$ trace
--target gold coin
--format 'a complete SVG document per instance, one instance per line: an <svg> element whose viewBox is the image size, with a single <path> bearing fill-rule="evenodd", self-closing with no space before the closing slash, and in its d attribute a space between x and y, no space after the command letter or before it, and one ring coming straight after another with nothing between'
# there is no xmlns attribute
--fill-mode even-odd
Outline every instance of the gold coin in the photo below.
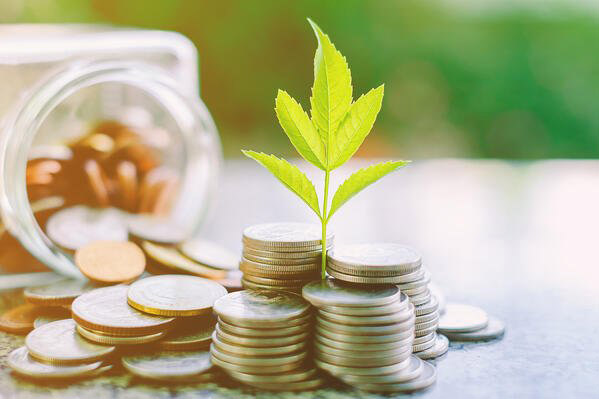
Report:
<svg viewBox="0 0 599 399"><path fill-rule="evenodd" d="M69 279L64 279L49 284L25 288L24 293L25 300L31 303L44 306L53 306L70 305L74 299L85 292L86 292L94 288L87 280Z"/></svg>
<svg viewBox="0 0 599 399"><path fill-rule="evenodd" d="M140 312L127 304L127 292L129 288L126 284L95 289L80 296L72 302L72 317L80 325L86 328L115 335L145 335L163 331L168 328L175 319L171 318L152 315Z"/></svg>
<svg viewBox="0 0 599 399"><path fill-rule="evenodd" d="M414 336L414 327L409 328L403 332L378 335L356 335L352 333L346 333L337 331L333 331L322 327L317 324L316 327L316 335L321 336L338 341L361 345L359 344L383 343L399 341Z"/></svg>
<svg viewBox="0 0 599 399"><path fill-rule="evenodd" d="M384 325L377 325L373 326L369 325L347 325L329 321L318 315L316 318L316 325L335 332L339 332L347 334L372 335L383 335L403 332L403 331L414 328L414 317L412 313L404 322Z"/></svg>
<svg viewBox="0 0 599 399"><path fill-rule="evenodd" d="M227 290L219 284L213 281L199 277L183 275L162 275L141 279L130 285L128 292L128 303L133 307L147 313L166 316L191 316L209 313L215 301L227 294Z"/></svg>
<svg viewBox="0 0 599 399"><path fill-rule="evenodd" d="M184 256L178 251L176 249L153 243L149 241L143 241L141 245L143 249L148 257L150 262L156 263L161 266L177 272L189 273L195 275L212 279L222 279L227 277L227 272L223 270L219 270L207 267L197 263Z"/></svg>
<svg viewBox="0 0 599 399"><path fill-rule="evenodd" d="M116 347L95 344L84 339L76 332L76 323L71 319L65 319L46 324L34 330L27 335L25 343L30 354L36 359L45 363L58 364L75 364L90 363L104 358L114 351Z"/></svg>
<svg viewBox="0 0 599 399"><path fill-rule="evenodd" d="M218 350L231 355L245 358L266 357L274 357L283 355L287 355L301 351L306 351L308 344L306 341L284 346L270 347L256 347L240 346L222 341L215 332L212 336L212 343Z"/></svg>
<svg viewBox="0 0 599 399"><path fill-rule="evenodd" d="M412 356L406 360L406 367L398 371L388 374L379 375L359 376L347 374L337 376L347 384L353 385L358 387L362 384L369 383L381 384L390 383L400 383L412 380L418 377L422 371L424 362L422 362L417 356Z"/></svg>
<svg viewBox="0 0 599 399"><path fill-rule="evenodd" d="M244 253L243 255L242 262L253 264L271 265L280 266L303 266L308 265L312 266L316 265L321 266L321 257L319 256L307 258L289 259L282 259L262 257Z"/></svg>
<svg viewBox="0 0 599 399"><path fill-rule="evenodd" d="M123 206L126 210L133 211L135 210L138 198L139 185L138 182L137 169L134 163L127 161L122 161L117 165L116 170L119 192Z"/></svg>
<svg viewBox="0 0 599 399"><path fill-rule="evenodd" d="M89 340L96 343L110 345L134 345L143 344L156 341L162 338L166 335L165 331L143 336L113 336L86 329L80 326L77 326L77 331L80 335Z"/></svg>
<svg viewBox="0 0 599 399"><path fill-rule="evenodd" d="M247 327L243 327L237 326L219 318L218 325L221 331L231 334L240 335L246 337L255 337L259 338L268 337L284 337L303 333L311 330L310 316L308 317L304 323L295 325L290 325L286 327L265 328Z"/></svg>
<svg viewBox="0 0 599 399"><path fill-rule="evenodd" d="M276 347L290 345L305 341L310 335L309 331L304 332L297 334L288 336L276 337L250 337L234 334L224 331L218 324L215 331L222 342L233 345L253 347Z"/></svg>
<svg viewBox="0 0 599 399"><path fill-rule="evenodd" d="M213 364L223 369L227 372L232 371L260 375L270 375L283 373L298 369L302 367L304 362L303 360L293 363L271 366L255 366L241 365L227 362L219 357L221 353L211 345L210 349L212 357L211 360Z"/></svg>
<svg viewBox="0 0 599 399"><path fill-rule="evenodd" d="M245 366L264 367L279 366L284 368L287 365L293 365L305 360L307 353L306 351L274 357L243 357L233 353L226 352L216 346L213 342L210 346L210 350L213 355L214 356L228 363Z"/></svg>
<svg viewBox="0 0 599 399"><path fill-rule="evenodd" d="M79 269L85 276L94 281L107 284L112 284L126 282L136 279L142 274L145 268L145 256L142 250L135 244L131 242L121 241L94 241L83 246L76 250L74 259L76 264Z"/></svg>
<svg viewBox="0 0 599 399"><path fill-rule="evenodd" d="M127 370L136 375L145 378L160 380L171 380L190 379L208 372L212 367L211 356L209 351L199 351L177 352L165 351L144 355L126 356L122 358L122 364Z"/></svg>
<svg viewBox="0 0 599 399"><path fill-rule="evenodd" d="M26 334L34 328L34 320L43 313L46 309L42 307L31 304L23 304L7 311L0 316L0 330L15 334Z"/></svg>
<svg viewBox="0 0 599 399"><path fill-rule="evenodd" d="M61 307L49 307L45 308L39 316L35 318L33 325L35 329L43 325L54 321L67 319L71 318L71 312L69 308Z"/></svg>
<svg viewBox="0 0 599 399"><path fill-rule="evenodd" d="M250 275L252 274L244 273L243 279L249 282L256 284L260 284L270 286L279 286L294 287L301 286L312 280L300 279L272 278L256 276Z"/></svg>
<svg viewBox="0 0 599 399"><path fill-rule="evenodd" d="M63 379L79 377L88 375L92 371L96 370L101 366L102 362L96 362L87 364L68 366L52 365L39 362L32 358L29 354L27 347L23 346L12 351L7 357L7 363L10 368L17 373L29 377L43 379Z"/></svg>
<svg viewBox="0 0 599 399"><path fill-rule="evenodd" d="M317 307L324 306L372 307L389 304L400 299L400 290L395 285L367 286L359 287L342 282L328 277L326 280L314 281L304 286L302 290L303 297Z"/></svg>
<svg viewBox="0 0 599 399"><path fill-rule="evenodd" d="M96 160L92 159L87 159L84 164L84 170L91 188L95 196L97 202L100 207L106 207L110 205L109 191L108 184L108 179L102 168Z"/></svg>
<svg viewBox="0 0 599 399"><path fill-rule="evenodd" d="M258 326L258 328L281 327L291 326L294 321L296 324L304 324L302 318L308 314L310 310L310 305L300 296L292 293L281 291L269 291L265 290L257 291L247 291L247 290L228 294L214 302L214 312L221 318L230 323L243 327L251 327Z"/></svg>
<svg viewBox="0 0 599 399"><path fill-rule="evenodd" d="M300 369L278 374L260 375L237 372L238 371L227 370L227 374L239 381L249 383L274 383L278 384L283 383L287 383L303 381L310 379L318 373L317 369L313 368L300 368Z"/></svg>

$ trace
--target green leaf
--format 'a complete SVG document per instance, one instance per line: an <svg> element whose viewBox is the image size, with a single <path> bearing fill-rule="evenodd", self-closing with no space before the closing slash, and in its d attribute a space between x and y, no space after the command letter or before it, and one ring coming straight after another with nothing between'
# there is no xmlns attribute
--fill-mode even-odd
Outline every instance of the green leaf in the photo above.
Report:
<svg viewBox="0 0 599 399"><path fill-rule="evenodd" d="M391 172L392 172L407 164L410 161L387 161L364 168L359 170L353 174L339 186L333 198L330 211L326 221L344 204L355 195L365 188Z"/></svg>
<svg viewBox="0 0 599 399"><path fill-rule="evenodd" d="M299 197L321 218L320 213L320 209L318 199L315 188L311 181L296 166L291 164L284 159L280 159L273 155L269 155L252 151L242 150L244 155L255 160L267 169L282 183Z"/></svg>
<svg viewBox="0 0 599 399"><path fill-rule="evenodd" d="M384 85L371 90L366 94L361 96L357 101L352 104L350 109L341 123L331 143L330 151L331 155L329 169L332 170L340 166L353 156L371 130L378 114L381 108L384 91Z"/></svg>
<svg viewBox="0 0 599 399"><path fill-rule="evenodd" d="M287 135L289 139L300 155L320 169L325 169L325 148L322 140L312 122L299 103L294 100L286 91L279 90L275 102L275 109L277 117L281 126Z"/></svg>
<svg viewBox="0 0 599 399"><path fill-rule="evenodd" d="M352 100L351 74L345 58L335 47L330 40L313 21L309 20L318 40L318 47L315 54L314 65L314 82L311 99L311 113L312 119L327 148L327 167L331 157L329 151L331 139L336 132L339 125L350 107Z"/></svg>

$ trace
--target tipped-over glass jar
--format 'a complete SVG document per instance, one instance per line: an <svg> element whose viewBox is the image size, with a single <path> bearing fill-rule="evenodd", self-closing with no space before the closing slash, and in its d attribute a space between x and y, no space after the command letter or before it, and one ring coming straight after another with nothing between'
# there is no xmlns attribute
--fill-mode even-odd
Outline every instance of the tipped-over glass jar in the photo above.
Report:
<svg viewBox="0 0 599 399"><path fill-rule="evenodd" d="M72 260L72 250L89 238L115 235L110 215L116 215L150 234L167 234L174 229L181 238L192 235L205 217L214 196L221 153L219 138L210 114L199 98L196 49L186 38L176 33L74 25L9 25L0 27L0 77L3 87L0 93L0 198L3 226L0 232L0 267L4 273L31 270L34 260L23 259L27 252L53 270L72 276L80 275ZM105 223L94 233L93 220ZM12 243L15 236L27 251Z"/></svg>

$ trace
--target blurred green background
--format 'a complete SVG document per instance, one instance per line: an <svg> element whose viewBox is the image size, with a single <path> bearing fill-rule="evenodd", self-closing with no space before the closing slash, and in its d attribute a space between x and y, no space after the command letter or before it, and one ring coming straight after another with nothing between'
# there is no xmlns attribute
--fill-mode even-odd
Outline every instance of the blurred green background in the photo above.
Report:
<svg viewBox="0 0 599 399"><path fill-rule="evenodd" d="M5 23L22 22L80 22L106 23L178 31L193 39L200 52L201 93L220 129L226 156L240 156L239 148L253 148L288 156L295 156L277 124L273 109L277 87L286 89L307 108L313 70L312 62L316 43L305 17L312 17L328 34L350 63L356 96L380 83L387 84L383 109L374 130L361 151L360 155L417 158L447 156L527 159L542 158L591 158L599 155L599 57L596 52L599 39L599 2L591 0L574 2L541 0L414 0L376 1L353 0L257 1L230 0L212 1L174 0L0 0L0 21Z"/></svg>

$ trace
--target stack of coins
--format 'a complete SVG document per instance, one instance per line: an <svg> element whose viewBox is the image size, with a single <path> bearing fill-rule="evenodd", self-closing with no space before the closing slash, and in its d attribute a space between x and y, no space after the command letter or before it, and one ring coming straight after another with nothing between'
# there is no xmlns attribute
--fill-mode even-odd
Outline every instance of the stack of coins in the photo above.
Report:
<svg viewBox="0 0 599 399"><path fill-rule="evenodd" d="M413 344L413 352L422 359L428 359L440 356L447 352L448 347L446 337L438 336L436 332L439 320L438 301L431 293L428 287L431 278L430 274L422 265L421 256L412 248L392 243L375 243L371 244L349 245L338 246L328 252L327 263L327 273L339 280L361 285L396 284L403 294L407 295L410 301L415 307L415 338Z"/></svg>
<svg viewBox="0 0 599 399"><path fill-rule="evenodd" d="M215 302L214 309L219 318L210 349L213 363L221 368L234 379L251 386L268 390L296 391L313 389L321 385L323 381L309 360L309 353L312 318L309 304L298 295L283 291L261 290L246 290L228 294Z"/></svg>
<svg viewBox="0 0 599 399"><path fill-rule="evenodd" d="M411 391L431 385L435 379L422 371L430 367L418 358L411 355L414 337L414 307L395 285L361 286L329 278L323 281L308 283L303 289L303 296L318 309L314 346L315 360L318 367L347 383L360 389L371 391Z"/></svg>
<svg viewBox="0 0 599 399"><path fill-rule="evenodd" d="M501 338L505 332L505 324L500 320L495 317L490 316L483 310L477 307L469 305L451 303L446 306L446 312L442 315L439 325L439 331L446 335L452 341L488 341L494 339Z"/></svg>
<svg viewBox="0 0 599 399"><path fill-rule="evenodd" d="M319 226L300 223L271 223L251 226L245 229L243 233L243 255L240 265L240 269L243 273L242 284L246 289L259 289L282 290L299 293L303 285L320 277L322 258L321 231ZM326 243L332 245L333 236L329 235Z"/></svg>

